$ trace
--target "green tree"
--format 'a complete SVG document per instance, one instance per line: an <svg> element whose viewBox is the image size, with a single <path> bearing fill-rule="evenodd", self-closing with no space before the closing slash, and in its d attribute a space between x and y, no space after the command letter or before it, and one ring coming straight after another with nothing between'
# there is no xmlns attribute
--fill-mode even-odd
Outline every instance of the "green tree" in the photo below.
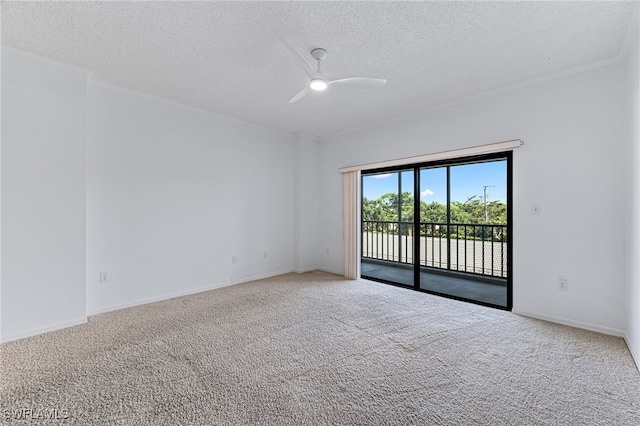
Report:
<svg viewBox="0 0 640 426"><path fill-rule="evenodd" d="M420 218L421 222L446 223L447 217L447 212L446 205L435 202L427 203L423 201L421 204Z"/></svg>
<svg viewBox="0 0 640 426"><path fill-rule="evenodd" d="M384 211L379 200L371 200L365 197L362 204L362 216L363 220L376 221L382 221L386 220L385 218Z"/></svg>
<svg viewBox="0 0 640 426"><path fill-rule="evenodd" d="M507 218L507 213L506 204L502 203L498 201L493 201L488 203L487 207L488 215L489 220L488 223L493 224L503 224L503 225L507 223L506 216Z"/></svg>
<svg viewBox="0 0 640 426"><path fill-rule="evenodd" d="M378 200L381 207L384 212L385 220L398 221L398 210L399 198L397 193L388 193L381 196ZM413 204L414 202L413 197L410 192L403 192L401 196L401 207L400 212L401 216L400 218L401 222L412 222L414 217L413 210Z"/></svg>
<svg viewBox="0 0 640 426"><path fill-rule="evenodd" d="M451 224L483 224L506 225L506 204L499 201L493 201L486 204L486 214L489 221L485 220L485 206L483 198L479 196L471 196L465 202L455 201L451 203L450 208ZM386 193L374 201L363 197L362 208L362 217L364 221L398 222L398 193ZM447 205L436 202L427 203L421 200L420 205L420 221L428 224L421 227L421 234L442 236L446 235L447 211ZM401 196L402 200L400 215L400 232L405 235L411 235L413 231L414 209L414 199L411 193L403 192ZM467 232L467 237L486 238L487 229L482 227L454 227L452 234ZM372 231L388 231L389 227L381 225L371 226ZM492 238L505 239L504 232L498 228L493 231L501 233Z"/></svg>

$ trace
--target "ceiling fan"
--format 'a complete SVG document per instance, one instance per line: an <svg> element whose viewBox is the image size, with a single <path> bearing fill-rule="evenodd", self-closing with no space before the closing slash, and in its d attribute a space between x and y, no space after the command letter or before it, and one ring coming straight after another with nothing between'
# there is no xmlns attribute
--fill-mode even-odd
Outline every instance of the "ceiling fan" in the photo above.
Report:
<svg viewBox="0 0 640 426"><path fill-rule="evenodd" d="M317 67L316 71L307 60L281 37L277 37L282 45L290 54L310 79L310 84L304 88L288 101L291 103L296 102L311 92L311 90L318 91L326 90L331 85L336 84L359 89L371 89L381 87L386 84L387 79L357 77L341 78L332 78L322 73L320 69L321 62L326 59L328 54L326 50L321 48L316 48L310 51L311 55L317 62Z"/></svg>

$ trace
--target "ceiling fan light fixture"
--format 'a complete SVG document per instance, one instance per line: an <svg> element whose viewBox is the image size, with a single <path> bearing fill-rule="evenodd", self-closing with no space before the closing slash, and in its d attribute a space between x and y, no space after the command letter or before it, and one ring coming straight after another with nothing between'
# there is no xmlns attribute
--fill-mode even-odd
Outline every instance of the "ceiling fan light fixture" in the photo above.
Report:
<svg viewBox="0 0 640 426"><path fill-rule="evenodd" d="M310 85L311 90L319 91L327 90L328 84L324 79L319 78L315 78L311 80Z"/></svg>
<svg viewBox="0 0 640 426"><path fill-rule="evenodd" d="M290 104L295 103L313 91L326 91L329 85L338 85L350 87L358 89L372 89L381 87L386 84L386 79L358 77L336 78L329 77L321 72L321 63L327 58L328 53L325 49L319 48L314 48L310 53L312 58L317 61L317 68L314 70L312 66L307 60L305 56L301 54L296 50L285 40L278 35L278 39L281 44L289 53L298 64L298 65L309 78L309 85L305 87L289 100Z"/></svg>

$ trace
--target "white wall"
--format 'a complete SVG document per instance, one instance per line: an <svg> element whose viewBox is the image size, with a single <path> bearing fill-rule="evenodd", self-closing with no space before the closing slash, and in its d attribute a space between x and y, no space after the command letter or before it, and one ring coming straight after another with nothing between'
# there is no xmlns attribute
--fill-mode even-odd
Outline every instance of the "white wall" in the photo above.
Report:
<svg viewBox="0 0 640 426"><path fill-rule="evenodd" d="M294 171L294 136L259 127L88 79L86 72L12 49L2 49L2 169L1 342L86 322L86 315L292 271L294 267L294 245L298 231L293 225L296 208L295 176L300 176L306 184L317 185L312 161L316 141L303 141L305 148L297 154L311 167ZM306 214L299 231L312 236L314 218ZM315 254L307 247L299 265L315 265ZM100 272L108 272L108 282L99 282ZM306 203L315 197L302 193Z"/></svg>
<svg viewBox="0 0 640 426"><path fill-rule="evenodd" d="M147 96L96 81L90 81L88 88L89 121L88 125L87 228L87 309L90 314L291 271L294 267L294 138L290 135L242 123L178 104ZM108 272L109 282L99 283L100 272ZM237 263L232 263L232 256L237 256Z"/></svg>
<svg viewBox="0 0 640 426"><path fill-rule="evenodd" d="M627 48L629 56L626 63L625 87L628 98L629 138L630 142L629 159L629 190L627 196L629 200L629 207L625 210L629 213L627 235L627 255L628 285L626 298L627 302L627 329L626 340L638 366L640 366L640 74L639 57L640 45L639 14L637 9L634 24L630 31Z"/></svg>
<svg viewBox="0 0 640 426"><path fill-rule="evenodd" d="M321 266L327 270L343 271L340 167L355 165L485 144L519 138L526 144L514 151L514 312L621 335L626 326L625 307L624 235L624 210L628 207L625 164L626 108L623 91L623 66L616 64L514 90L505 91L452 106L330 138L320 141L320 180L323 184L320 201L321 247L329 249L330 255L324 257ZM557 281L560 276L569 280L569 292L557 292ZM542 214L533 217L530 208L533 203L540 203Z"/></svg>
<svg viewBox="0 0 640 426"><path fill-rule="evenodd" d="M295 135L295 149L294 166L295 170L294 181L295 194L294 231L295 238L294 247L294 268L296 272L304 272L317 269L319 252L318 243L318 217L319 213L318 194L319 185L318 174L318 143L315 137L304 135Z"/></svg>
<svg viewBox="0 0 640 426"><path fill-rule="evenodd" d="M2 55L2 259L1 341L7 341L79 323L86 322L85 296L85 149L86 73L66 66L37 59L3 47Z"/></svg>

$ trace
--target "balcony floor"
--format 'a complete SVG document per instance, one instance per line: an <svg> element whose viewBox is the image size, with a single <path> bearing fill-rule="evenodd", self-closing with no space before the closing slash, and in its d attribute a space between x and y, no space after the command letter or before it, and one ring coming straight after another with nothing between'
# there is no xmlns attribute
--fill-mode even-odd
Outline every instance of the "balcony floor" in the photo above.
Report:
<svg viewBox="0 0 640 426"><path fill-rule="evenodd" d="M507 308L507 290L506 279L491 279L495 282L487 282L482 278L455 276L439 272L433 273L423 268L421 272L421 281L420 288L432 292ZM371 278L405 285L413 287L413 271L412 266L387 262L373 262L361 259L361 275L365 278Z"/></svg>

